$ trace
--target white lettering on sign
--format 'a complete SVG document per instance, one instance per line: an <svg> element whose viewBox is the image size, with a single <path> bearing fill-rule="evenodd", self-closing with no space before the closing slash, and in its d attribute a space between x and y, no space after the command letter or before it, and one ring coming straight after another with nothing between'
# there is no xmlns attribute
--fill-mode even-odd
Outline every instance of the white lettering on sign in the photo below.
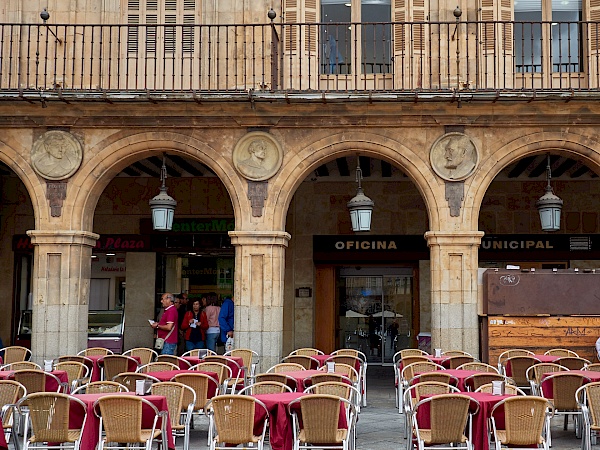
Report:
<svg viewBox="0 0 600 450"><path fill-rule="evenodd" d="M481 244L481 248L485 250L500 250L509 249L513 250L524 249L554 249L554 246L548 241L536 240L538 241L530 240L525 241L509 240L502 241L498 240L483 240Z"/></svg>
<svg viewBox="0 0 600 450"><path fill-rule="evenodd" d="M395 241L383 241L337 241L335 244L335 249L340 250L396 250L398 249Z"/></svg>

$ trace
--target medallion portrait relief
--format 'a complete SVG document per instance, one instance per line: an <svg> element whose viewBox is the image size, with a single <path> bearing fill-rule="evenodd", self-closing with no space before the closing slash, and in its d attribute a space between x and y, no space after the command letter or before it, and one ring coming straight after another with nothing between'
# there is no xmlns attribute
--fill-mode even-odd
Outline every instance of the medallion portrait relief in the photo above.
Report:
<svg viewBox="0 0 600 450"><path fill-rule="evenodd" d="M281 166L283 157L283 152L279 144L272 135L264 132L251 132L240 139L233 150L233 162L236 169L239 173L247 179L253 181L262 181L271 177L278 171Z"/></svg>
<svg viewBox="0 0 600 450"><path fill-rule="evenodd" d="M31 153L31 161L33 169L41 176L49 180L62 180L67 178L74 174L81 164L83 155L83 149L81 143L71 134L65 131L53 130L47 132L42 135L34 142Z"/></svg>
<svg viewBox="0 0 600 450"><path fill-rule="evenodd" d="M479 160L478 150L470 137L462 133L454 132L443 134L432 146L430 152L430 159L432 167L436 173L445 180L450 181L461 181L468 177L474 172Z"/></svg>

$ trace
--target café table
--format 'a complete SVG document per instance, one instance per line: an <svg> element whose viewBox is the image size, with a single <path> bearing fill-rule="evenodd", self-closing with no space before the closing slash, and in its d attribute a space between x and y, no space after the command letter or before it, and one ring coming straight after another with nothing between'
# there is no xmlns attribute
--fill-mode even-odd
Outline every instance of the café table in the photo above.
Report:
<svg viewBox="0 0 600 450"><path fill-rule="evenodd" d="M488 433L488 424L492 409L498 403L504 399L514 395L494 395L489 393L477 392L461 392L462 395L468 396L474 400L479 404L479 409L472 417L472 442L474 450L489 450ZM424 404L422 408L419 408L417 415L417 420L421 427L425 428L429 428L429 404Z"/></svg>
<svg viewBox="0 0 600 450"><path fill-rule="evenodd" d="M174 376L181 374L197 374L199 373L207 375L218 381L218 376L216 372L211 372L192 370L169 370L167 371L158 371L148 372L144 375L148 375L158 379L160 382L167 381L171 381ZM209 384L208 398L211 398L216 395L217 386L212 383Z"/></svg>
<svg viewBox="0 0 600 450"><path fill-rule="evenodd" d="M68 385L68 376L66 371L58 370L54 370L50 372L48 372L54 375L58 378L61 384L66 383L64 384ZM58 387L54 378L48 377L46 380L45 392L57 392ZM0 371L0 380L9 379L13 379L14 371ZM61 386L61 392L63 389Z"/></svg>
<svg viewBox="0 0 600 450"><path fill-rule="evenodd" d="M546 363L554 363L558 358L559 360L560 356L552 355L536 354L532 356L536 358L541 361L539 362Z"/></svg>
<svg viewBox="0 0 600 450"><path fill-rule="evenodd" d="M87 407L87 415L81 442L80 450L95 450L99 441L99 418L94 414L93 407L96 400L103 396L110 395L114 395L114 393L104 393L100 394L75 394L74 397L84 402ZM152 403L160 411L168 411L167 399L163 396L153 395L145 395L144 398ZM175 449L175 444L170 421L167 415L165 427L165 432L167 436L168 448ZM71 427L79 427L83 418L78 414L76 409L72 408L70 412L69 422ZM142 427L146 427L150 428L152 425L151 409L143 407L142 412ZM119 393L119 395L136 395L132 392L126 393Z"/></svg>
<svg viewBox="0 0 600 450"><path fill-rule="evenodd" d="M266 407L269 414L269 440L272 450L293 450L293 422L288 410L288 406L290 402L303 396L310 395L302 392L286 392L284 393L251 395L255 398L261 401ZM266 418L263 408L256 407L255 410L255 434L259 434ZM340 418L338 424L338 428L347 428L345 410L342 406L340 409ZM301 410L298 403L298 411Z"/></svg>
<svg viewBox="0 0 600 450"><path fill-rule="evenodd" d="M447 369L442 372L452 375L457 378L458 382L457 387L460 391L465 392L467 391L467 387L465 384L465 379L472 375L479 373L486 373L478 370L473 370L451 369Z"/></svg>
<svg viewBox="0 0 600 450"><path fill-rule="evenodd" d="M304 385L304 380L309 377L316 374L322 374L327 372L320 370L299 370L301 371L282 372L286 375L292 378L297 382L295 387L297 391L302 392L307 386ZM293 388L293 386L289 386Z"/></svg>

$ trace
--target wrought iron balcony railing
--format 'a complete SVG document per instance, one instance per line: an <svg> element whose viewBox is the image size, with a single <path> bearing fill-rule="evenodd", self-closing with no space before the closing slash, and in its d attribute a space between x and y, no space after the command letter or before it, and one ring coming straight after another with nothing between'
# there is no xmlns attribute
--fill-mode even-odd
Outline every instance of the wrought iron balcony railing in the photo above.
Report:
<svg viewBox="0 0 600 450"><path fill-rule="evenodd" d="M83 100L127 100L146 96L156 101L178 97L199 100L214 98L225 100L250 95L315 97L326 95L349 99L366 95L394 99L406 96L486 96L551 95L581 95L600 94L600 22L490 22L305 23L301 24L198 25L82 25L0 24L0 99L19 97L29 99L73 98Z"/></svg>

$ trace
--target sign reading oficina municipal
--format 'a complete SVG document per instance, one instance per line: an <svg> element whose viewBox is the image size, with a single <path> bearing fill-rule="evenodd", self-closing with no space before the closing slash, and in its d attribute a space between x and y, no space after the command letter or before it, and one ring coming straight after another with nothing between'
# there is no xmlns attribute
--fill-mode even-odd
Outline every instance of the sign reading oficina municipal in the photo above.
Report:
<svg viewBox="0 0 600 450"><path fill-rule="evenodd" d="M353 240L340 240L335 243L335 249L338 250L399 250L395 240L391 239L375 240Z"/></svg>

